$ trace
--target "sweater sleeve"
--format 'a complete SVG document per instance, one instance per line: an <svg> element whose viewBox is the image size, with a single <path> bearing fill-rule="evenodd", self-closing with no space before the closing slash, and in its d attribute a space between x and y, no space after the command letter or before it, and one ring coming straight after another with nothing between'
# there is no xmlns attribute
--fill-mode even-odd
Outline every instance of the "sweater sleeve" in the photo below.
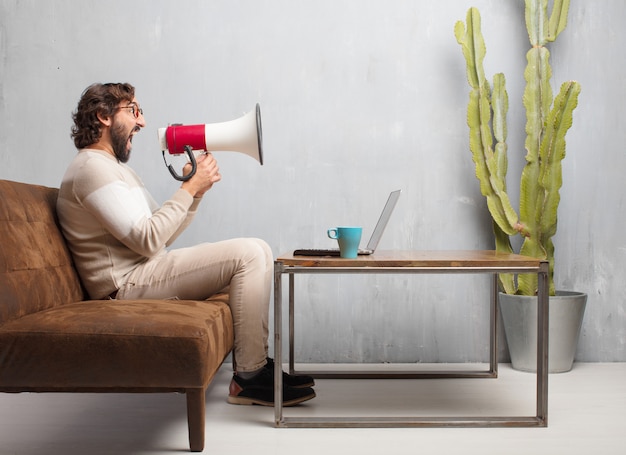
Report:
<svg viewBox="0 0 626 455"><path fill-rule="evenodd" d="M175 192L171 198L155 210L156 203L151 198L138 178L129 168L120 166L112 173L102 173L102 166L95 166L91 173L87 161L84 171L74 180L74 190L76 198L81 202L86 210L92 214L111 235L130 249L145 257L152 257L161 251L180 231L189 222L188 217L194 216L188 212L194 201L193 197L181 188Z"/></svg>
<svg viewBox="0 0 626 455"><path fill-rule="evenodd" d="M202 199L201 197L194 197L191 205L187 212L187 215L185 219L178 229L170 238L166 243L166 246L170 246L189 225L191 223L197 212L198 207Z"/></svg>

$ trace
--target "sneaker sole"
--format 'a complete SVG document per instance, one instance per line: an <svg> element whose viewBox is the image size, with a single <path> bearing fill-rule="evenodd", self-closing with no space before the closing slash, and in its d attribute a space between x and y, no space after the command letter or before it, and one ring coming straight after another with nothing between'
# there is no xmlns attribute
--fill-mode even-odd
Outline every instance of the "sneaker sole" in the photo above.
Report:
<svg viewBox="0 0 626 455"><path fill-rule="evenodd" d="M306 388L310 388L315 386L315 382L313 381L308 383L296 385L289 384L285 384L292 388L297 389Z"/></svg>
<svg viewBox="0 0 626 455"><path fill-rule="evenodd" d="M257 405L270 407L274 407L274 402L264 401L257 399L247 397L235 396L228 396L227 402L231 404L240 405ZM305 396L296 398L288 401L283 401L283 407L291 407L312 399L316 397L315 391L313 393Z"/></svg>

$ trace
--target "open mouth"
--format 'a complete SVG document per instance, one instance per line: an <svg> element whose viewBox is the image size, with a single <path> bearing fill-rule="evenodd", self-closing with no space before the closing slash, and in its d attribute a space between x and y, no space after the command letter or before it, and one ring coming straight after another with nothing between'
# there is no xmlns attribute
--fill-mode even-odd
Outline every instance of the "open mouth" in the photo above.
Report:
<svg viewBox="0 0 626 455"><path fill-rule="evenodd" d="M132 143L134 135L138 132L140 131L140 129L139 127L135 127L131 132L128 139L130 143Z"/></svg>

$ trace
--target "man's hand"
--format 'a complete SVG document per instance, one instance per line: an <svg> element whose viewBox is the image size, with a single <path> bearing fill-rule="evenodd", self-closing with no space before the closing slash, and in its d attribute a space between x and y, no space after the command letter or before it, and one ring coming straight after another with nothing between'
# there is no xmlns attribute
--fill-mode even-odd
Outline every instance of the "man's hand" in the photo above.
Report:
<svg viewBox="0 0 626 455"><path fill-rule="evenodd" d="M181 188L187 191L194 197L200 197L213 186L213 184L221 180L221 176L219 172L219 168L215 159L212 154L207 152L200 155L196 158L197 167L195 175L190 179L182 184ZM186 175L191 171L191 164L186 164L182 172Z"/></svg>

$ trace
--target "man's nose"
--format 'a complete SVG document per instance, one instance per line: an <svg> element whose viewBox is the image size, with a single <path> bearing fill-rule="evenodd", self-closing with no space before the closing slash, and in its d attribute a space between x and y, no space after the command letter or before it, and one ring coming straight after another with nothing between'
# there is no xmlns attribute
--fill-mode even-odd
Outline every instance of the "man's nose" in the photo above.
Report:
<svg viewBox="0 0 626 455"><path fill-rule="evenodd" d="M137 116L136 122L137 126L141 127L142 128L146 126L146 122L144 117L142 113L140 111L138 118Z"/></svg>

